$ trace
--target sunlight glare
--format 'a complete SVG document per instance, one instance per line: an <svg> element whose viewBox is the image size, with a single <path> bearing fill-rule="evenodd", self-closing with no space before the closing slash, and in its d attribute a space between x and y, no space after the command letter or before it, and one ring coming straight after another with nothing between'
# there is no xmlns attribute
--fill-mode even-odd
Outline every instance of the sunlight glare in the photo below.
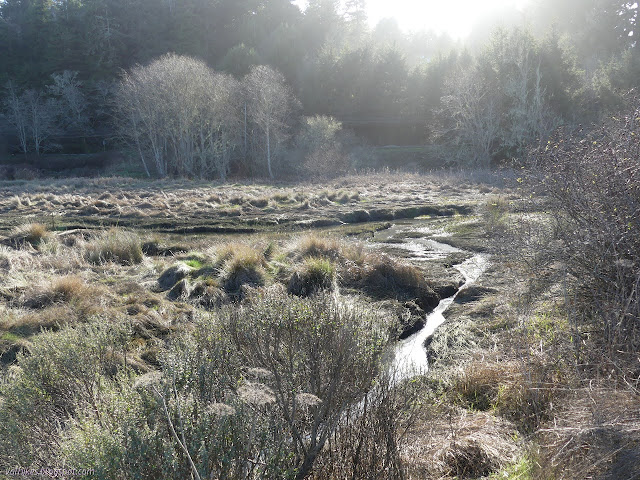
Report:
<svg viewBox="0 0 640 480"><path fill-rule="evenodd" d="M369 21L372 26L376 25L382 18L388 17L395 18L402 29L410 31L425 29L431 29L441 32L446 32L454 38L464 38L470 33L475 23L481 20L490 14L499 12L506 9L514 9L521 10L527 1L523 0L460 0L454 1L432 0L368 0L368 11Z"/></svg>
<svg viewBox="0 0 640 480"><path fill-rule="evenodd" d="M439 33L447 33L455 39L462 39L469 35L475 25L490 16L500 18L500 14L506 11L522 11L524 7L531 0L455 0L451 1L441 0L367 0L367 13L370 26L375 27L379 21L385 18L394 18L402 29L406 31L433 30ZM307 4L307 0L294 0L293 3L304 9Z"/></svg>

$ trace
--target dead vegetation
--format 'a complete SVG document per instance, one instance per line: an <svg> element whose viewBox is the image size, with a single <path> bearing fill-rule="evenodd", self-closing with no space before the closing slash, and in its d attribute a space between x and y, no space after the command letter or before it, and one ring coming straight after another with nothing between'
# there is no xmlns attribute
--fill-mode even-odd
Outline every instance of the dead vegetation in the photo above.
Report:
<svg viewBox="0 0 640 480"><path fill-rule="evenodd" d="M64 226L91 225L117 225L136 228L145 227L167 231L216 232L228 231L245 232L267 229L277 224L292 229L304 228L307 222L316 222L320 220L326 224L355 223L421 215L419 207L429 206L432 212L452 213L457 209L466 209L473 200L486 196L478 190L486 181L495 182L495 178L478 176L477 180L466 183L463 189L465 196L454 195L445 197L435 188L443 183L452 186L461 174L451 174L450 178L422 175L380 173L363 176L351 176L335 182L323 184L216 184L178 180L141 181L115 177L111 178L8 182L0 182L0 229L9 230L22 222L24 217L30 216L54 229ZM391 184L395 185L393 194L387 186Z"/></svg>
<svg viewBox="0 0 640 480"><path fill-rule="evenodd" d="M527 293L512 271L497 265L474 288L464 292L446 313L448 321L429 342L431 370L428 377L412 383L411 410L399 411L392 403L381 404L331 437L317 461L316 478L386 478L433 479L457 478L558 479L591 478L606 480L640 478L635 460L640 452L639 387L632 376L620 376L617 364L596 361L580 348L581 363L576 365L575 325L566 320L561 285L551 269L541 286ZM133 233L125 228L59 230L59 217L54 222L6 228L0 247L0 358L4 376L27 360L40 346L42 336L102 325L121 333L103 357L110 382L126 364L136 376L168 367L167 346L182 343L209 313L249 305L257 295L269 292L277 297L292 294L302 303L327 292L379 307L390 325L403 316L424 317L454 276L451 266L465 257L443 258L438 283L428 276L432 263L413 264L370 248L363 241L342 236L349 232L366 237L371 231L352 225L339 230L295 236L271 233L250 238ZM369 183L349 178L325 188L256 185L248 187L200 185L190 189L178 182L166 182L156 191L148 185L124 184L114 188L118 180L95 181L94 185L54 182L51 193L30 182L23 192L0 198L22 215L39 208L69 208L68 213L92 207L99 211L144 214L145 218L206 216L224 211L248 218L252 215L285 215L292 208L318 217L316 209L380 209L383 201L400 205L411 200L409 190L414 187L420 200L478 190L473 180L455 192L450 188L462 178L452 175L451 182L436 190L416 177L379 177ZM508 197L486 185L481 197L486 213L473 218L447 219L448 235L480 244L505 231L505 225L517 218ZM250 410L261 412L261 422L273 404L228 404L228 390L201 412L221 412L230 421ZM300 419L321 406L318 395L302 392ZM266 385L273 380L247 373L245 385ZM95 189L109 187L110 193L77 194L74 189ZM597 336L579 330L588 345L597 345ZM194 395L179 398L189 413L191 407ZM218 341L210 328L200 341ZM184 359L195 361L199 354L192 352ZM385 456L394 452L396 441L400 457ZM477 232L486 226L489 233L483 237ZM390 188L381 179L398 182ZM384 326L397 333L397 325ZM390 419L399 421L388 430Z"/></svg>

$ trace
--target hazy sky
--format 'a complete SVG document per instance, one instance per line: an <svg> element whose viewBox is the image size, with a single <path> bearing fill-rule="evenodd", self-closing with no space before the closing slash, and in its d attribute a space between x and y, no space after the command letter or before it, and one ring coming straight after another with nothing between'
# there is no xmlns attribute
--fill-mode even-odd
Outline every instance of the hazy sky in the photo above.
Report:
<svg viewBox="0 0 640 480"><path fill-rule="evenodd" d="M383 17L395 17L403 29L414 30L420 29L425 27L447 32L455 38L464 37L469 33L475 22L481 18L488 12L513 7L520 9L528 0L368 0L368 13L370 22L373 26Z"/></svg>
<svg viewBox="0 0 640 480"><path fill-rule="evenodd" d="M416 30L424 28L446 32L455 38L462 38L469 34L475 22L486 16L488 12L494 12L503 9L521 9L529 0L367 0L369 21L373 27L381 18L392 17L396 19L401 27L406 30ZM306 0L299 0L294 2L302 6L306 4Z"/></svg>

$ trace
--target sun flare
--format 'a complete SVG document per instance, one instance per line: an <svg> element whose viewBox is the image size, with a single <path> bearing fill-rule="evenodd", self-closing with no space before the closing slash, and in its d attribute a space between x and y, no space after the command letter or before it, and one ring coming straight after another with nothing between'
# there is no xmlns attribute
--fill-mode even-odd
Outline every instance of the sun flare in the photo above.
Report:
<svg viewBox="0 0 640 480"><path fill-rule="evenodd" d="M369 0L367 9L370 24L375 25L380 20L388 17L396 19L401 28L408 30L432 29L441 32L445 32L455 38L462 38L468 35L475 23L491 14L522 9L528 0L459 0L455 1L429 0Z"/></svg>

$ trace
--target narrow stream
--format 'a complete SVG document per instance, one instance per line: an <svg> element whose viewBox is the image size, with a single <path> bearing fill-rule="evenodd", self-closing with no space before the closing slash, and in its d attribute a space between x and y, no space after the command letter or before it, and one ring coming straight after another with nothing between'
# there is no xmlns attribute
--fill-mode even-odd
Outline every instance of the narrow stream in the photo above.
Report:
<svg viewBox="0 0 640 480"><path fill-rule="evenodd" d="M444 314L454 301L459 292L473 284L482 275L489 265L488 255L484 254L476 254L463 262L453 267L463 275L464 283L455 295L441 300L437 307L427 315L425 326L415 334L397 343L395 350L395 357L391 365L392 374L396 381L399 381L423 374L428 371L428 363L426 350L424 346L425 342L445 320ZM421 261L444 258L453 253L468 253L463 250L434 240L428 237L436 233L441 237L443 232L434 232L425 221L415 220L410 222L394 225L389 229L378 233L374 238L379 242L390 242L394 248L401 248L409 253L408 260ZM424 237L412 238L407 238L407 233L423 233Z"/></svg>
<svg viewBox="0 0 640 480"><path fill-rule="evenodd" d="M489 263L486 255L478 254L454 267L465 277L465 282L454 296L442 299L436 308L427 315L425 326L412 336L398 342L395 353L395 359L393 363L394 375L397 381L402 380L426 373L428 369L427 356L424 343L446 319L443 315L455 299L459 292L475 282L486 269Z"/></svg>

